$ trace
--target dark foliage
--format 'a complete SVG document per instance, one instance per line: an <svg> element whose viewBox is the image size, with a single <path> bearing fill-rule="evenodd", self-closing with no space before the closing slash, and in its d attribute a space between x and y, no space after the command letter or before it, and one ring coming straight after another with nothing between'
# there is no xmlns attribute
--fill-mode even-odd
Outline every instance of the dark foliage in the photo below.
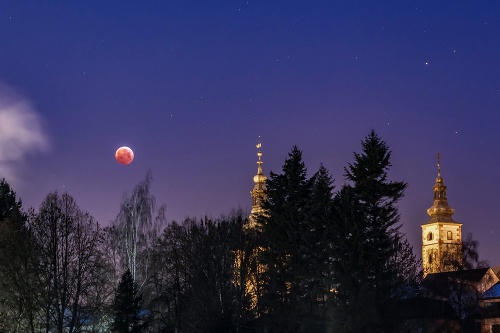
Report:
<svg viewBox="0 0 500 333"><path fill-rule="evenodd" d="M101 236L101 230L97 222L87 213L80 209L73 198L67 193L61 195L56 192L48 193L36 214L33 210L29 217L29 227L33 235L33 239L37 257L37 271L35 283L38 289L36 294L40 312L38 321L42 322L46 331L71 333L79 330L90 314L99 311L104 302L100 297L104 281L105 269L102 263L100 250Z"/></svg>
<svg viewBox="0 0 500 333"><path fill-rule="evenodd" d="M34 320L36 309L35 305L36 301L37 286L34 280L38 273L37 268L37 255L32 234L27 225L27 216L22 209L21 199L17 199L16 194L3 178L0 182L0 295L0 330L2 326L7 331L25 322L30 331L34 329Z"/></svg>
<svg viewBox="0 0 500 333"><path fill-rule="evenodd" d="M396 302L416 281L418 263L407 243L402 240L402 236L399 232L399 216L396 204L402 197L407 183L389 181L387 173L390 167L390 152L385 142L373 131L362 141L362 152L354 154L355 162L344 169L346 178L351 184L344 185L335 198L335 232L333 232L334 259L332 267L339 301L336 315L337 329L342 332L388 332L397 320L390 311Z"/></svg>
<svg viewBox="0 0 500 333"><path fill-rule="evenodd" d="M323 330L326 319L326 300L330 284L329 257L330 242L328 233L331 216L333 180L323 165L311 179L307 179L307 171L302 158L302 152L294 146L284 163L281 174L270 173L270 177L266 185L268 198L264 205L266 215L259 218L261 247L260 261L265 268L261 275L263 286L263 295L259 298L260 324L263 328L275 332L286 331L291 332Z"/></svg>
<svg viewBox="0 0 500 333"><path fill-rule="evenodd" d="M0 180L0 221L4 221L10 217L14 215L23 215L22 210L22 200L17 198L16 194L5 179Z"/></svg>
<svg viewBox="0 0 500 333"><path fill-rule="evenodd" d="M142 309L142 296L138 293L138 289L129 270L127 270L123 275L116 291L115 298L113 304L114 318L111 330L112 332L121 333L139 333L144 331L147 326L146 314Z"/></svg>
<svg viewBox="0 0 500 333"><path fill-rule="evenodd" d="M103 319L112 311L112 332L270 332L393 332L406 311L402 306L415 289L419 265L410 246L399 231L398 201L403 195L406 183L389 181L390 150L373 130L362 143L362 152L354 154L355 161L345 169L347 183L333 196L333 178L323 165L309 179L300 149L294 147L286 158L280 174L271 172L267 184L267 197L263 204L264 214L257 216L257 227L249 228L248 218L241 212L215 219L187 219L180 223L172 222L163 229L164 206L153 219L155 202L149 191L151 179L149 174L122 203L117 220L104 234L90 215L81 211L70 196L50 192L37 213L32 210L28 217L21 211L21 203L4 180L0 184L0 330L15 327L34 332L40 326L46 331L78 331L82 329L107 329ZM474 260L474 242L467 253ZM113 287L121 274L121 279L113 297Z"/></svg>
<svg viewBox="0 0 500 333"><path fill-rule="evenodd" d="M473 282L471 284L469 276L482 267L486 270L488 263L479 259L479 242L473 238L472 233L468 233L462 241L461 248L461 253L457 256L455 252L451 249L443 254L444 263L446 267L450 267L453 272L453 278L449 278L447 282L446 290L449 303L455 312L456 316L461 332L468 332L468 328L473 326L479 315L479 301L481 297L481 292ZM492 284L491 277L485 275L483 283Z"/></svg>
<svg viewBox="0 0 500 333"><path fill-rule="evenodd" d="M243 231L244 220L240 212L233 216L223 217L217 220L207 219L199 220L187 219L181 224L173 222L166 229L156 245L153 257L156 264L150 280L156 295L151 303L154 319L153 325L159 329L163 329L169 332L177 331L188 332L231 332L244 327L251 318L248 314L249 304L245 289L249 275L251 252L254 247L247 246L250 239Z"/></svg>

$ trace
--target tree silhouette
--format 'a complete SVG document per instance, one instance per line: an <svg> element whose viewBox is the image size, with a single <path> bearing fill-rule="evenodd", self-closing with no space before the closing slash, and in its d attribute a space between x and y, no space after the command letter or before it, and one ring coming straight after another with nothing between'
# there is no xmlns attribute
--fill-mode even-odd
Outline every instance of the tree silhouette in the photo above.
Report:
<svg viewBox="0 0 500 333"><path fill-rule="evenodd" d="M355 161L345 169L345 177L351 184L344 185L335 198L335 221L333 237L335 256L332 269L337 286L336 290L340 305L336 315L339 331L352 332L390 332L389 326L397 319L392 315L394 307L404 290L415 281L417 274L416 260L409 246L403 239L399 231L399 215L396 203L402 198L407 184L403 182L393 182L388 179L388 171L391 166L390 159L391 153L385 142L372 130L362 143L362 153L354 153Z"/></svg>
<svg viewBox="0 0 500 333"><path fill-rule="evenodd" d="M104 273L101 257L98 250L101 242L101 229L93 217L79 208L73 197L66 193L61 195L56 192L48 193L37 213L31 212L29 218L29 228L33 233L38 259L36 279L39 287L37 294L43 315L42 320L45 326L46 331L65 332L73 333L79 330L83 321L87 316L88 309L96 310L95 298L101 285L97 281L103 282L101 278Z"/></svg>
<svg viewBox="0 0 500 333"><path fill-rule="evenodd" d="M22 203L5 179L1 179L0 184L0 297L0 331L10 331L24 323L32 327L36 310L34 297L37 289L33 279L38 273L36 269L36 257L31 234L26 224L27 216L22 209Z"/></svg>
<svg viewBox="0 0 500 333"><path fill-rule="evenodd" d="M114 315L114 319L111 330L112 332L123 333L137 333L142 332L147 325L147 321L144 319L144 315L141 312L142 298L138 291L137 286L133 279L131 272L128 270L123 274L117 289L113 305Z"/></svg>
<svg viewBox="0 0 500 333"><path fill-rule="evenodd" d="M149 265L149 253L153 243L165 221L165 214L166 206L162 205L156 212L156 201L154 196L150 190L152 179L151 172L148 172L144 180L139 183L133 190L131 194L124 196L119 212L111 230L113 230L113 236L117 245L122 267L129 270L136 283L140 277L139 287L142 287L147 278L147 272Z"/></svg>

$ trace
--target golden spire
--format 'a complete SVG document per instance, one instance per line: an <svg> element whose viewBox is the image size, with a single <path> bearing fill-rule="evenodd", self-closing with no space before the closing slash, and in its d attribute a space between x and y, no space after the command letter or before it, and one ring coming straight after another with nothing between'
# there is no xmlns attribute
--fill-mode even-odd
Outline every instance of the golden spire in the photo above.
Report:
<svg viewBox="0 0 500 333"><path fill-rule="evenodd" d="M251 192L253 198L253 202L252 206L260 205L260 201L258 197L262 197L263 194L266 189L265 183L267 179L267 178L264 174L262 169L262 165L263 163L261 159L262 157L262 152L260 149L263 145L259 142L256 146L257 149L259 149L257 153L258 159L257 163L258 167L257 174L253 177L254 183L255 183L254 188Z"/></svg>
<svg viewBox="0 0 500 333"><path fill-rule="evenodd" d="M260 144L259 142L256 146L256 147L259 151L257 153L258 159L257 163L258 167L257 174L253 177L255 185L254 190L258 190L262 189L262 185L263 185L265 189L265 182L267 178L264 174L262 169L262 165L263 163L261 159L262 155L262 153L260 149L262 146L261 142Z"/></svg>
<svg viewBox="0 0 500 333"><path fill-rule="evenodd" d="M438 170L438 178L441 178L441 173L440 158L440 154L438 151L437 158L438 164L437 162Z"/></svg>
<svg viewBox="0 0 500 333"><path fill-rule="evenodd" d="M447 196L446 187L442 178L441 173L440 155L439 152L437 156L438 162L437 164L438 168L438 173L435 184L433 188L434 192L434 200L433 205L426 211L431 218L428 223L441 222L455 222L451 217L454 213L454 209L450 207L447 201Z"/></svg>
<svg viewBox="0 0 500 333"><path fill-rule="evenodd" d="M258 166L257 173L253 178L255 184L253 189L250 193L252 198L252 206L250 219L250 223L249 227L252 228L254 227L256 222L254 218L258 215L262 215L264 212L262 205L266 198L266 182L267 178L262 169L262 153L261 149L262 145L260 142L255 146L258 150L257 154L258 158L257 163Z"/></svg>

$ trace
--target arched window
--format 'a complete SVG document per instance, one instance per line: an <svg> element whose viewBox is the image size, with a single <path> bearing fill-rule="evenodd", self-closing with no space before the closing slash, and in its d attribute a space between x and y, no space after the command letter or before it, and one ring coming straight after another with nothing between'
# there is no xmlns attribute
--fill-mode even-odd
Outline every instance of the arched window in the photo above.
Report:
<svg viewBox="0 0 500 333"><path fill-rule="evenodd" d="M433 263L433 255L431 252L428 257L428 261L430 265L431 264Z"/></svg>
<svg viewBox="0 0 500 333"><path fill-rule="evenodd" d="M453 239L452 234L451 230L450 232L449 230L447 233L447 240L452 240Z"/></svg>
<svg viewBox="0 0 500 333"><path fill-rule="evenodd" d="M432 232L429 232L427 236L427 240L430 241L433 239L433 235Z"/></svg>

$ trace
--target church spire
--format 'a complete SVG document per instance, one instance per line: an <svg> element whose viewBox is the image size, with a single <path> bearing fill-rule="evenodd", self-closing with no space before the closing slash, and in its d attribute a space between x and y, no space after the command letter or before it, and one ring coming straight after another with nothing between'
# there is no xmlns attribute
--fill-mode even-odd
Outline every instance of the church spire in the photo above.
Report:
<svg viewBox="0 0 500 333"><path fill-rule="evenodd" d="M256 145L257 150L258 148L259 150L257 153L258 159L257 163L258 167L257 173L254 177L254 182L259 189L260 189L261 186L260 185L264 184L264 189L265 187L265 182L267 178L266 177L263 173L262 169L262 165L263 163L261 159L262 155L262 153L260 150L260 149L262 146L261 142Z"/></svg>
<svg viewBox="0 0 500 333"><path fill-rule="evenodd" d="M446 189L447 189L441 176L441 171L440 154L438 153L437 157L438 161L437 165L438 169L438 173L435 184L433 188L434 192L434 200L433 205L426 211L431 218L428 223L441 222L455 222L452 217L454 213L454 209L449 206L447 199L447 194Z"/></svg>
<svg viewBox="0 0 500 333"><path fill-rule="evenodd" d="M262 169L262 163L263 165L262 157L262 153L261 149L262 145L260 142L255 146L258 150L257 155L258 158L257 163L258 167L257 170L257 174L252 178L255 184L253 189L250 193L252 198L252 206L250 220L250 227L253 227L255 224L255 219L256 215L263 214L264 211L262 205L266 198L266 182L267 178Z"/></svg>
<svg viewBox="0 0 500 333"><path fill-rule="evenodd" d="M263 172L262 167L263 161L261 160L262 156L262 151L260 150L263 144L259 143L255 146L258 150L257 154L258 158L257 163L258 166L257 173L253 178L255 184L253 190L251 191L252 201L252 214L260 212L261 208L262 202L265 198L266 185L265 185L267 178Z"/></svg>

